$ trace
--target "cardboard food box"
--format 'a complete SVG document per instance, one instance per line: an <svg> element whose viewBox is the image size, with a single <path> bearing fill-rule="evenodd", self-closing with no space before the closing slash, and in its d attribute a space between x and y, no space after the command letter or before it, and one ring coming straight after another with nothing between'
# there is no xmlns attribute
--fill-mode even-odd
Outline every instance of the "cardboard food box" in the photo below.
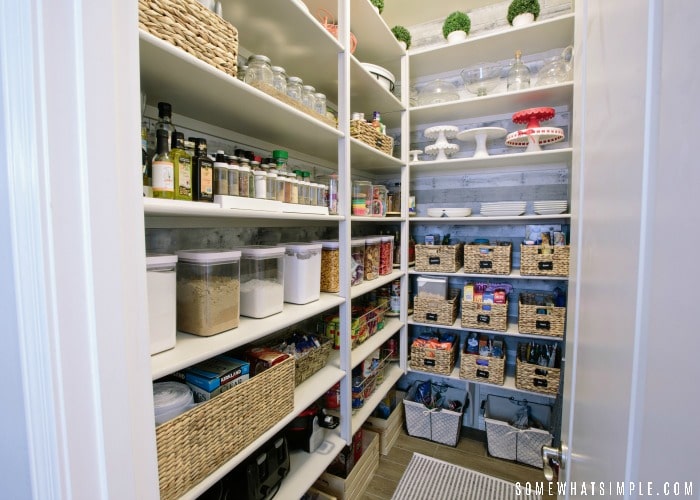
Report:
<svg viewBox="0 0 700 500"><path fill-rule="evenodd" d="M231 388L236 385L248 380L250 376L250 364L244 361L224 355L220 355L192 366L184 370L185 381L190 387L194 394L194 398L197 403L209 400L219 394Z"/></svg>

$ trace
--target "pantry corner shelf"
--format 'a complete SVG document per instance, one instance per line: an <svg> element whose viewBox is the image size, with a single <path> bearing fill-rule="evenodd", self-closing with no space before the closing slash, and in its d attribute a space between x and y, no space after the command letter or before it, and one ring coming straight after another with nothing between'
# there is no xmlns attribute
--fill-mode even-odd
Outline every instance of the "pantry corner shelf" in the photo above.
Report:
<svg viewBox="0 0 700 500"><path fill-rule="evenodd" d="M262 319L256 319L241 317L239 327L208 337L202 337L181 332L177 332L175 348L152 356L151 361L152 376L154 380L212 357L260 339L335 307L339 306L345 300L336 294L321 293L320 300L305 305L285 304L282 312Z"/></svg>
<svg viewBox="0 0 700 500"><path fill-rule="evenodd" d="M482 216L478 214L467 217L415 217L410 219L410 222L420 223L424 225L427 223L438 224L454 224L467 225L474 224L479 225L511 223L516 224L525 223L529 224L531 223L538 224L555 221L567 220L571 218L571 214L565 213L554 215L532 215L510 216Z"/></svg>
<svg viewBox="0 0 700 500"><path fill-rule="evenodd" d="M569 278L565 276L546 276L524 275L521 274L520 269L513 269L510 274L495 274L473 273L465 273L461 267L457 272L450 273L446 272L421 272L414 269L408 270L409 274L416 275L421 275L426 274L453 277L465 277L481 279L506 279L539 280L551 280L568 281Z"/></svg>
<svg viewBox="0 0 700 500"><path fill-rule="evenodd" d="M350 291L352 299L357 298L365 294L391 282L403 276L403 272L399 270L393 270L390 274L379 277L373 280L365 280L361 283L351 287Z"/></svg>
<svg viewBox="0 0 700 500"><path fill-rule="evenodd" d="M366 341L352 350L351 359L351 367L354 368L361 362L366 359L375 351L395 334L398 332L403 325L403 323L396 318L386 318L384 327L366 340Z"/></svg>
<svg viewBox="0 0 700 500"><path fill-rule="evenodd" d="M353 137L350 140L351 146L351 154L353 171L362 171L369 174L374 174L399 173L401 168L404 164L401 160L376 149Z"/></svg>
<svg viewBox="0 0 700 500"><path fill-rule="evenodd" d="M400 128L400 112L405 110L399 99L382 85L375 76L362 66L356 57L351 57L351 105L352 109L366 110L377 110L381 112L382 122L390 129Z"/></svg>
<svg viewBox="0 0 700 500"><path fill-rule="evenodd" d="M352 419L352 434L354 435L362 426L367 419L372 413L376 407L384 398L388 392L401 377L405 373L398 364L391 363L385 368L384 379L381 385L377 385L371 396L365 400L364 405L353 414Z"/></svg>
<svg viewBox="0 0 700 500"><path fill-rule="evenodd" d="M410 316L407 324L412 325L451 330L466 331L496 335L515 338L531 339L535 339L559 342L564 340L562 336L557 336L519 333L518 328L518 317L508 317L507 322L507 329L504 331L483 329L468 327L462 327L460 317L458 317L452 325L443 325L413 321L413 316Z"/></svg>
<svg viewBox="0 0 700 500"><path fill-rule="evenodd" d="M262 445L274 437L282 430L301 412L307 408L343 377L345 373L330 363L295 388L294 398L294 409L271 428L265 432L246 448L226 462L185 494L181 499L196 499L254 452ZM292 470L289 474L293 474L297 471ZM336 440L332 441L337 444Z"/></svg>

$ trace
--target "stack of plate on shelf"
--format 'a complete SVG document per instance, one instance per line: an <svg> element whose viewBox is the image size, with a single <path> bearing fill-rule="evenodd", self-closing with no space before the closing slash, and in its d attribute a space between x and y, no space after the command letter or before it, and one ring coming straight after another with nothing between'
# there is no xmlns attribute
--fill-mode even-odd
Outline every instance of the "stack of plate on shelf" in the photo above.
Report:
<svg viewBox="0 0 700 500"><path fill-rule="evenodd" d="M470 216L472 212L470 208L428 208L427 213L428 217L465 217Z"/></svg>
<svg viewBox="0 0 700 500"><path fill-rule="evenodd" d="M535 213L541 215L551 215L560 214L564 213L567 209L567 201L563 200L564 201L534 201L533 206Z"/></svg>
<svg viewBox="0 0 700 500"><path fill-rule="evenodd" d="M526 202L522 201L513 201L511 202L499 202L481 203L481 207L480 212L482 216L519 216L526 212Z"/></svg>

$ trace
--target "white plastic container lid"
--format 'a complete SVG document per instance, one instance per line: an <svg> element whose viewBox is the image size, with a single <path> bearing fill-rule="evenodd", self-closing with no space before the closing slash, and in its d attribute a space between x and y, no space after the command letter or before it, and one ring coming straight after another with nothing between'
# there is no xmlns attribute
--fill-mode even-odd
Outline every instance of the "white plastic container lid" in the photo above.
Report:
<svg viewBox="0 0 700 500"><path fill-rule="evenodd" d="M182 250L177 252L177 255L180 261L203 263L214 263L231 262L240 260L241 252L237 250L223 249L192 249L188 250Z"/></svg>
<svg viewBox="0 0 700 500"><path fill-rule="evenodd" d="M384 242L390 241L393 242L394 240L394 236L392 235L382 235L381 237L381 241Z"/></svg>
<svg viewBox="0 0 700 500"><path fill-rule="evenodd" d="M179 382L169 381L167 382L157 382L153 384L154 411L157 416L170 411L185 407L193 402L193 393L189 386Z"/></svg>
<svg viewBox="0 0 700 500"><path fill-rule="evenodd" d="M323 249L339 249L339 241L337 240L319 240L321 241L317 241L314 243L319 243L321 244Z"/></svg>
<svg viewBox="0 0 700 500"><path fill-rule="evenodd" d="M279 257L284 255L286 247L282 246L251 245L251 246L240 247L240 252L242 257L251 258L260 258Z"/></svg>
<svg viewBox="0 0 700 500"><path fill-rule="evenodd" d="M355 238L351 239L351 246L364 246L366 241L364 238Z"/></svg>
<svg viewBox="0 0 700 500"><path fill-rule="evenodd" d="M370 236L365 239L365 244L367 245L371 245L378 244L382 241L381 236Z"/></svg>
<svg viewBox="0 0 700 500"><path fill-rule="evenodd" d="M149 253L146 257L146 264L147 270L155 269L172 268L177 263L178 259L177 255L169 254L165 254Z"/></svg>
<svg viewBox="0 0 700 500"><path fill-rule="evenodd" d="M290 251L295 252L301 252L317 250L321 250L322 246L322 242L291 242L287 243L283 243L278 245L279 247L283 247Z"/></svg>

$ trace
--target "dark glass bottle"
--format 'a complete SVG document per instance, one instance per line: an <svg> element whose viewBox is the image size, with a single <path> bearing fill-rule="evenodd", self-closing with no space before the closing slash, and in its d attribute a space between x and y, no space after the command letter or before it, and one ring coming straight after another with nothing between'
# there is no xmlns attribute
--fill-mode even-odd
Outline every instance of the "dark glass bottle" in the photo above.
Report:
<svg viewBox="0 0 700 500"><path fill-rule="evenodd" d="M207 146L206 139L200 138L190 138L189 140L194 142L195 146L195 152L192 161L192 169L193 173L192 178L192 196L194 201L212 202L214 197L213 184L213 162L207 155Z"/></svg>
<svg viewBox="0 0 700 500"><path fill-rule="evenodd" d="M172 136L172 144L170 156L173 163L174 177L174 198L180 200L192 201L192 159L185 149L184 136L183 132L174 132Z"/></svg>

